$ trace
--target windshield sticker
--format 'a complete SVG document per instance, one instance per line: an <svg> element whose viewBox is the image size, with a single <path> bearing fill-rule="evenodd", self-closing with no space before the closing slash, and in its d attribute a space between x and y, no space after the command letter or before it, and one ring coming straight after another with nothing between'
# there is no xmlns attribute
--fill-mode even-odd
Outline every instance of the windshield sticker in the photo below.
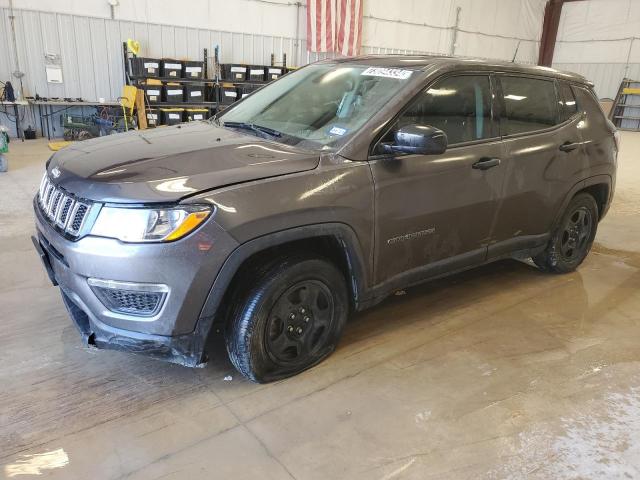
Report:
<svg viewBox="0 0 640 480"><path fill-rule="evenodd" d="M413 71L411 70L407 70L388 68L374 67L370 67L361 73L361 75L370 76L374 76L392 78L404 80L408 79L412 75Z"/></svg>
<svg viewBox="0 0 640 480"><path fill-rule="evenodd" d="M331 135L335 135L342 136L347 132L347 129L345 128L340 127L336 126L334 126L329 130L329 134Z"/></svg>

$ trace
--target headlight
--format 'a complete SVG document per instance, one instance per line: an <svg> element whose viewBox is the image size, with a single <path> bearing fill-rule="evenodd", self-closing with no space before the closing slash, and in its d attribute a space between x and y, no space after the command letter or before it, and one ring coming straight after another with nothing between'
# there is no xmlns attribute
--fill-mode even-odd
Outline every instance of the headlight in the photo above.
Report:
<svg viewBox="0 0 640 480"><path fill-rule="evenodd" d="M210 208L201 206L183 206L172 208L160 208L156 209L144 208L109 207L104 206L101 210L91 230L91 235L115 238L125 242L166 242L176 240L183 237L197 228L210 215Z"/></svg>

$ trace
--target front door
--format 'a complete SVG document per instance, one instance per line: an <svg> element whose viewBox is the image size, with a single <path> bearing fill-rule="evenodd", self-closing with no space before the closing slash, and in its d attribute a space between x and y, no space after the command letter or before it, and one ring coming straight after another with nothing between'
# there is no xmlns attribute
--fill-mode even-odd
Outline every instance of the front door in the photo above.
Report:
<svg viewBox="0 0 640 480"><path fill-rule="evenodd" d="M446 77L435 82L418 95L392 125L374 149L370 164L375 184L376 246L375 277L377 284L386 283L405 285L423 278L484 262L504 174L500 162L503 155L502 146L492 114L492 80L489 74L466 74ZM429 125L446 132L449 145L446 153L438 155L383 154L385 143L393 143L394 132L405 125Z"/></svg>

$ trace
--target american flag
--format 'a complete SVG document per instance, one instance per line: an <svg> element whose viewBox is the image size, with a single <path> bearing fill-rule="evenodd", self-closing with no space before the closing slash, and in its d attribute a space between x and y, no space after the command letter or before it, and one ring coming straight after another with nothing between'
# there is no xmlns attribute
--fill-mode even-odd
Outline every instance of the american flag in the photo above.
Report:
<svg viewBox="0 0 640 480"><path fill-rule="evenodd" d="M363 0L307 0L307 49L312 52L336 52L346 56L357 55L360 51L363 12L362 7Z"/></svg>

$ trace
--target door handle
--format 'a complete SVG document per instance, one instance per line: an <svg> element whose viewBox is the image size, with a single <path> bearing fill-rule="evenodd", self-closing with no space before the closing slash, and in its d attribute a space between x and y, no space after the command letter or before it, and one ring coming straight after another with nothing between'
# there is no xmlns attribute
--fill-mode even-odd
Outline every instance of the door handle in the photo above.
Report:
<svg viewBox="0 0 640 480"><path fill-rule="evenodd" d="M580 146L580 143L576 143L566 142L559 146L559 150L564 152L568 152L572 151L576 149Z"/></svg>
<svg viewBox="0 0 640 480"><path fill-rule="evenodd" d="M499 165L500 163L500 159L498 158L483 158L472 164L472 168L482 170L486 170Z"/></svg>

